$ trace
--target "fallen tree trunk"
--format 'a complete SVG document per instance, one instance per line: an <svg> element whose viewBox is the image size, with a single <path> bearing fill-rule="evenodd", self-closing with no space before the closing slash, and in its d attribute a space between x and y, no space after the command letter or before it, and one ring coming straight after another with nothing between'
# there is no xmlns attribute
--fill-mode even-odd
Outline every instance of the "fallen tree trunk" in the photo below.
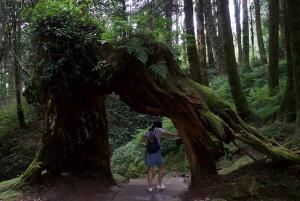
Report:
<svg viewBox="0 0 300 201"><path fill-rule="evenodd" d="M111 69L118 69L110 72L111 78L110 85L115 92L119 94L122 100L139 112L157 115L166 116L171 119L178 130L185 145L192 172L192 181L196 183L204 176L216 173L216 168L212 159L207 152L217 146L207 133L212 133L216 138L223 142L228 143L234 140L239 140L247 144L256 150L266 155L270 158L277 161L283 161L289 163L300 163L300 156L258 133L256 129L245 123L229 105L218 98L212 89L201 85L182 75L170 52L160 44L147 42L151 40L143 40L143 46L149 48L149 62L145 65L128 52L123 46L116 51L111 59L114 61L118 60L116 66ZM169 70L165 79L151 71L151 67L157 64L162 64Z"/></svg>
<svg viewBox="0 0 300 201"><path fill-rule="evenodd" d="M203 177L217 173L215 162L209 151L216 149L217 145L209 133L215 136L219 141L227 143L238 139L274 160L290 163L300 163L300 156L285 148L260 134L253 128L244 122L229 105L219 99L212 90L193 81L181 73L170 51L163 45L155 42L150 38L140 35L134 35L114 44L105 43L92 38L84 39L93 36L99 38L100 33L95 27L72 22L73 18L66 18L63 25L60 24L62 18L52 19L53 23L43 19L38 25L41 35L39 35L40 58L44 63L43 69L35 72L41 76L47 76L50 69L56 73L51 75L49 81L40 81L32 88L41 89L35 99L43 105L48 114L47 131L44 136L43 147L33 162L23 176L23 180L30 181L38 179L44 169L52 174L68 171L76 172L82 174L96 173L110 179L112 178L109 163L109 152L105 111L104 104L105 95L114 92L120 95L121 99L136 111L143 113L168 117L172 120L180 135L185 146L192 174L192 184L198 184ZM54 30L60 30L60 26L68 26L68 20L71 21L71 25L77 29L65 36L60 31L57 35Z"/></svg>

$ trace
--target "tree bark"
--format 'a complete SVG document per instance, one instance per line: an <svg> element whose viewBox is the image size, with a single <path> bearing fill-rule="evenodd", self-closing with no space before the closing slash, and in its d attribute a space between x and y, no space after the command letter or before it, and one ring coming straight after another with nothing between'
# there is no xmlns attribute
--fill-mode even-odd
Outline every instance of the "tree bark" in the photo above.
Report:
<svg viewBox="0 0 300 201"><path fill-rule="evenodd" d="M22 91L21 70L21 58L20 47L21 49L20 40L21 40L20 35L21 31L20 16L17 14L20 12L18 7L17 2L15 2L13 8L14 12L13 25L13 44L14 62L15 70L14 68L15 84L16 104L18 120L19 120L19 125L22 129L25 125L23 107L22 109L21 95Z"/></svg>
<svg viewBox="0 0 300 201"><path fill-rule="evenodd" d="M242 64L242 49L241 36L241 32L240 15L240 4L241 4L240 0L234 0L235 14L236 30L236 34L238 49L238 63L241 64Z"/></svg>
<svg viewBox="0 0 300 201"><path fill-rule="evenodd" d="M296 144L300 147L300 79L299 81L300 75L300 37L299 39L300 31L300 15L299 11L300 5L300 1L294 0L286 0L287 9L288 23L288 27L290 35L290 41L291 51L292 63L294 70L293 74L294 76L294 86L296 102L296 115L297 113L296 126L295 135L294 139Z"/></svg>
<svg viewBox="0 0 300 201"><path fill-rule="evenodd" d="M256 55L255 54L255 50L254 39L254 27L253 23L254 25L253 16L253 5L251 2L250 7L250 24L251 40L251 44L252 56Z"/></svg>
<svg viewBox="0 0 300 201"><path fill-rule="evenodd" d="M197 37L198 53L201 69L201 71L203 82L204 85L208 86L209 81L208 80L207 70L206 51L205 31L204 19L203 8L203 0L197 0L196 5L196 10L197 28Z"/></svg>
<svg viewBox="0 0 300 201"><path fill-rule="evenodd" d="M193 1L191 0L184 0L184 6L185 20L184 18L185 26L187 50L187 55L190 68L191 76L192 79L199 83L200 83L204 82L201 76L201 68L197 51L195 36L194 28L193 11Z"/></svg>
<svg viewBox="0 0 300 201"><path fill-rule="evenodd" d="M264 45L263 37L262 32L261 23L260 4L260 0L254 0L255 12L256 30L257 42L259 51L260 59L260 64L263 65L267 64L267 60L266 53Z"/></svg>
<svg viewBox="0 0 300 201"><path fill-rule="evenodd" d="M285 30L284 30L286 25L285 24L284 10L285 4L284 0L279 0L279 55L280 59L282 59L286 58L287 55L284 54L286 53L285 48L286 41L285 34Z"/></svg>
<svg viewBox="0 0 300 201"><path fill-rule="evenodd" d="M279 0L273 0L269 2L269 74L268 78L269 88L269 95L272 96L279 90L279 77L278 73L279 63L278 57L279 57L279 9Z"/></svg>
<svg viewBox="0 0 300 201"><path fill-rule="evenodd" d="M209 40L210 44L212 45L212 49L214 54L215 62L216 60L217 69L219 74L223 74L225 70L224 55L224 53L222 47L220 38L217 36L217 32L215 22L215 20L212 13L212 9L211 0L204 0L204 5L205 21L207 33Z"/></svg>
<svg viewBox="0 0 300 201"><path fill-rule="evenodd" d="M249 60L249 26L248 9L248 0L242 0L243 18L243 26L242 30L243 34L243 46L242 63L244 67L248 68L250 67Z"/></svg>
<svg viewBox="0 0 300 201"><path fill-rule="evenodd" d="M208 67L211 68L215 65L215 61L214 58L211 44L209 39L208 34L206 34L206 39L207 55L208 63ZM207 29L206 28L206 33L207 33Z"/></svg>
<svg viewBox="0 0 300 201"><path fill-rule="evenodd" d="M92 89L79 87L74 89L73 97L67 98L59 93L59 90L53 94L51 100L48 101L50 105L47 112L47 129L42 138L42 146L34 160L22 176L22 180L26 182L37 182L41 177L44 170L50 175L58 175L63 172L68 172L80 176L92 176L96 178L103 178L112 181L112 174L110 168L110 159L108 137L108 132L105 107L105 96L97 94Z"/></svg>
<svg viewBox="0 0 300 201"><path fill-rule="evenodd" d="M167 40L166 40L168 45L170 46L168 47L172 47L173 38L172 33L172 25L173 27L172 18L174 4L173 6L173 0L168 0L165 6L164 10L167 21L166 24L166 30L168 34L167 35Z"/></svg>
<svg viewBox="0 0 300 201"><path fill-rule="evenodd" d="M228 0L218 0L218 7L221 14L219 19L221 26L221 33L223 37L223 47L225 55L226 69L230 86L231 92L237 111L242 118L247 119L255 119L255 116L249 105L241 85L240 78L235 57L232 33L231 26L229 10L228 5Z"/></svg>
<svg viewBox="0 0 300 201"><path fill-rule="evenodd" d="M294 71L292 61L290 42L290 38L289 33L287 21L287 13L286 9L285 0L282 0L282 19L283 21L282 26L284 36L283 36L285 44L285 48L287 63L287 76L285 92L278 112L279 119L283 121L284 122L294 122L296 119L296 104L294 86L294 80L293 75Z"/></svg>

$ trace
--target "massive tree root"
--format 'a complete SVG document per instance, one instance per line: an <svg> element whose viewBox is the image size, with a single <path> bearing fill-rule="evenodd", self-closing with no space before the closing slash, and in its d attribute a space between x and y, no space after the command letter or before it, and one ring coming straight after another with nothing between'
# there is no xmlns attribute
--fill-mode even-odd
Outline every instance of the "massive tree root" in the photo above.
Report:
<svg viewBox="0 0 300 201"><path fill-rule="evenodd" d="M216 142L210 138L209 132L220 141L227 143L238 139L274 160L292 163L300 163L300 156L285 148L260 134L253 128L244 122L229 105L219 99L210 88L198 84L181 73L170 51L161 44L152 41L152 39L144 36L134 35L120 41L115 44L105 43L95 40L84 40L85 36L97 35L101 34L94 26L78 26L77 35L72 36L68 35L56 34L54 30L59 30L61 25L60 20L49 24L42 20L38 26L42 34L39 37L40 47L44 47L51 42L51 46L47 48L39 48L40 59L44 61L43 70L37 71L38 76L46 76L47 68L57 68L48 85L42 80L32 88L44 89L37 92L34 96L44 107L47 112L47 131L43 138L43 146L36 158L24 174L23 179L29 181L38 179L44 169L51 174L58 174L64 171L70 171L82 174L93 172L111 179L109 160L106 120L104 105L105 94L114 92L120 95L122 100L138 112L169 117L172 120L180 135L185 146L192 173L192 183L197 184L203 177L217 173L215 163L210 151L216 149ZM158 68L166 69L166 77L159 74ZM139 54L143 51L143 59ZM79 23L72 23L73 27ZM67 17L66 21L72 19ZM62 89L63 93L58 89Z"/></svg>
<svg viewBox="0 0 300 201"><path fill-rule="evenodd" d="M34 160L22 176L22 182L35 182L39 180L43 172L49 175L58 175L63 172L71 172L76 175L80 175L91 176L95 178L103 178L112 181L112 175L110 167L110 159L108 139L108 133L105 106L105 96L99 94L91 89L76 87L71 97L57 96L59 97L52 97L49 101L49 106L46 117L47 125L46 131L42 138L42 146Z"/></svg>

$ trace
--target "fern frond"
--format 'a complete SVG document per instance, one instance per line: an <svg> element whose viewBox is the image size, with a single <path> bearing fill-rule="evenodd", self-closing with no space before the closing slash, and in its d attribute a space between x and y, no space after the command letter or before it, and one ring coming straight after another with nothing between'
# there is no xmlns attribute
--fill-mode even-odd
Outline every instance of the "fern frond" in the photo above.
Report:
<svg viewBox="0 0 300 201"><path fill-rule="evenodd" d="M133 55L140 61L144 64L146 64L148 60L148 52L147 48L143 47L143 43L141 39L137 38L133 37L135 38L132 38L123 45L122 44L121 48L125 48L129 53Z"/></svg>
<svg viewBox="0 0 300 201"><path fill-rule="evenodd" d="M154 64L150 66L149 65L149 69L155 76L160 77L164 79L166 79L168 71L168 70L167 66L163 63L156 63L158 64Z"/></svg>

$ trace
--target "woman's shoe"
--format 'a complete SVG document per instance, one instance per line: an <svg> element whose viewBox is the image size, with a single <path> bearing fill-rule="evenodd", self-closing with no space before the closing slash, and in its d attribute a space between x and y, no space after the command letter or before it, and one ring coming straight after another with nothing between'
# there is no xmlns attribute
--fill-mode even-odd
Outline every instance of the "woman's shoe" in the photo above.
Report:
<svg viewBox="0 0 300 201"><path fill-rule="evenodd" d="M153 191L153 187L148 187L148 192L152 192Z"/></svg>
<svg viewBox="0 0 300 201"><path fill-rule="evenodd" d="M157 185L157 189L163 190L167 187L163 184L159 185Z"/></svg>

